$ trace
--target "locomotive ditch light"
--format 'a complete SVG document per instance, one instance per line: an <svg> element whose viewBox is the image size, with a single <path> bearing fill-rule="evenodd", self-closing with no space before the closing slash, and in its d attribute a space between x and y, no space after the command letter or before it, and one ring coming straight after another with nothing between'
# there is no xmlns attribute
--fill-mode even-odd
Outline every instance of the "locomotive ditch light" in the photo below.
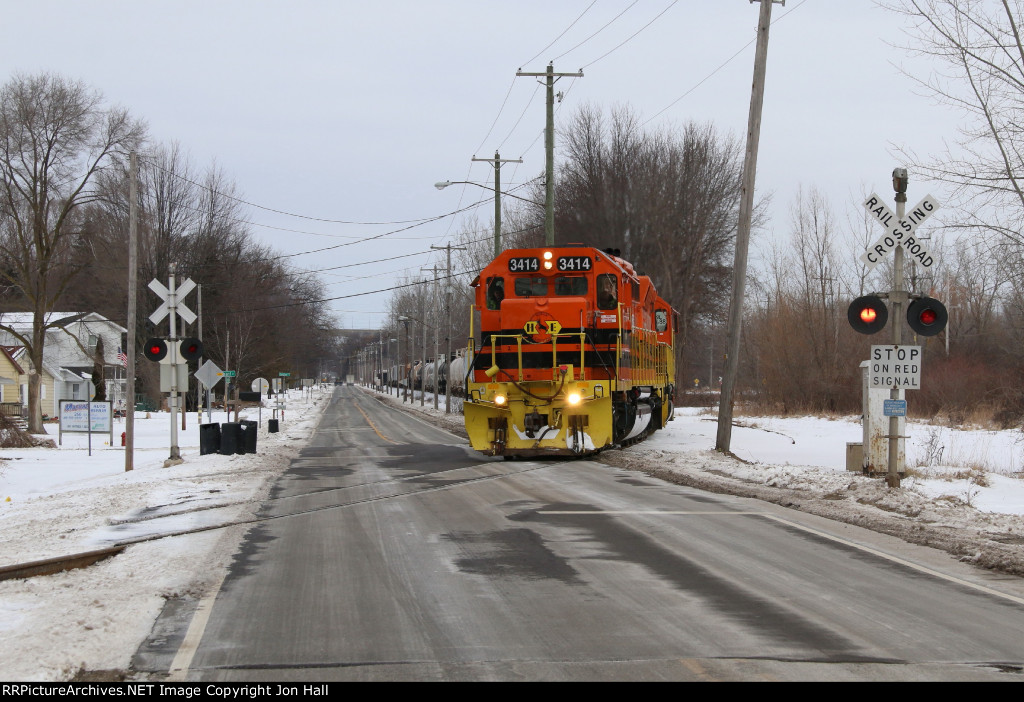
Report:
<svg viewBox="0 0 1024 702"><path fill-rule="evenodd" d="M507 403L507 397L501 394L496 394L494 397L494 401L495 405L499 406L503 406Z"/></svg>
<svg viewBox="0 0 1024 702"><path fill-rule="evenodd" d="M912 330L920 336L933 336L942 332L948 322L948 313L945 307L940 301L927 297L920 297L909 304L907 312L907 321Z"/></svg>
<svg viewBox="0 0 1024 702"><path fill-rule="evenodd" d="M578 392L574 392L567 395L567 400L568 404L573 405L578 405L581 400L581 396Z"/></svg>
<svg viewBox="0 0 1024 702"><path fill-rule="evenodd" d="M882 300L873 294L856 298L848 307L848 319L853 329L861 334L873 334L883 329L887 323L888 315L888 309Z"/></svg>

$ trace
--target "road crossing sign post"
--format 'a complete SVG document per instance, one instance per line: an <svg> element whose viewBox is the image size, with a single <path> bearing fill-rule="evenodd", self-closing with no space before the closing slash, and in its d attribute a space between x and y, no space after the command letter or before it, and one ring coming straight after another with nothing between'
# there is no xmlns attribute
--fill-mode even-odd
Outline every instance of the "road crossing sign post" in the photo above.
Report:
<svg viewBox="0 0 1024 702"><path fill-rule="evenodd" d="M908 175L905 168L895 168L892 175L897 213L892 212L877 194L873 193L864 203L865 208L886 231L860 258L870 271L892 251L894 258L893 286L887 297L892 306L893 332L892 346L872 346L872 368L879 372L872 372L871 381L874 387L891 387L889 407L894 408L904 401L899 398L900 389L920 389L920 346L902 346L902 312L911 297L904 287L904 256L908 254L921 266L929 269L935 261L925 242L916 236L916 230L940 205L930 194L906 213ZM900 487L900 469L898 415L894 410L889 416L887 483L889 487Z"/></svg>
<svg viewBox="0 0 1024 702"><path fill-rule="evenodd" d="M223 372L212 360L208 360L193 374L197 379L207 390L207 417L208 421L212 421L212 400L210 391L223 377Z"/></svg>
<svg viewBox="0 0 1024 702"><path fill-rule="evenodd" d="M171 263L169 267L169 283L166 287L154 278L147 286L163 300L162 304L150 315L149 319L154 324L159 324L166 316L169 320L169 337L167 347L170 357L169 364L173 370L168 373L170 385L168 402L171 415L170 461L180 462L181 458L177 438L178 393L187 389L182 387L181 375L187 380L187 374L180 374L178 366L185 365L183 359L179 357L177 330L177 320L179 316L185 323L190 324L196 320L196 314L179 301L197 286L191 279L186 279L179 287L175 284L176 264Z"/></svg>

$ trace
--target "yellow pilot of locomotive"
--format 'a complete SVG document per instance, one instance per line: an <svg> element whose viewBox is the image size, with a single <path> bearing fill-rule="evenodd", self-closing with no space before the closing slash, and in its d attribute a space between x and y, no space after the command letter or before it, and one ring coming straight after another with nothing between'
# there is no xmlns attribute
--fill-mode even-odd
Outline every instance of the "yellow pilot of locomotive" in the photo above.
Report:
<svg viewBox="0 0 1024 702"><path fill-rule="evenodd" d="M507 456L586 455L614 445L625 445L643 439L672 419L674 395L674 340L677 314L657 293L649 277L640 274L615 251L576 246L505 250L483 269L472 285L476 288L472 319L479 315L480 339L471 333L464 410L466 428L473 448L487 454Z"/></svg>

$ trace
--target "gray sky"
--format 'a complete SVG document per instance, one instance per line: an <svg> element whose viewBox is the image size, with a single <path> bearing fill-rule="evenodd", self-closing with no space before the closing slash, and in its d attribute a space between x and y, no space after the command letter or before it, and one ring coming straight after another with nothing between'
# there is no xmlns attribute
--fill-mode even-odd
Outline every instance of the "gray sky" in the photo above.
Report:
<svg viewBox="0 0 1024 702"><path fill-rule="evenodd" d="M388 223L434 218L476 202L483 238L494 214L489 191L468 185L435 190L437 180L491 182L494 168L471 158L523 158L502 168L503 190L544 172L544 91L533 78L515 76L518 70L541 72L551 60L556 72L584 71L583 79L561 78L555 89L565 94L556 114L556 126L582 105L629 106L653 129L709 121L720 131L745 140L759 5L745 0L407 0L208 0L153 3L134 0L0 0L6 33L0 48L1 77L45 70L80 79L147 122L154 141L179 142L199 169L215 163L236 183L250 210L254 233L300 268L319 269L424 252L407 258L324 272L329 297L338 297L388 289L405 270L415 274L441 260L429 247L449 243L461 220L448 217L358 244L353 241L405 228L410 224L341 224L317 220ZM840 216L873 190L891 200L890 171L900 164L911 170L910 205L939 188L915 178L913 165L895 162L891 145L900 143L927 155L953 134L955 115L919 96L891 62L906 63L906 55L885 42L901 39L896 19L869 0L789 0L773 8L756 192L774 194L769 234L788 241L789 208L798 187L821 189ZM331 303L344 327L378 327L385 316L388 292L337 299Z"/></svg>

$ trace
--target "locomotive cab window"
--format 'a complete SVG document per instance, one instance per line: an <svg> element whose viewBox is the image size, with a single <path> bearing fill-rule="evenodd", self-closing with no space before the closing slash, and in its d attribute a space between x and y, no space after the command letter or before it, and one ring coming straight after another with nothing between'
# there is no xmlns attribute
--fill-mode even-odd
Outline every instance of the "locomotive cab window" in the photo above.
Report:
<svg viewBox="0 0 1024 702"><path fill-rule="evenodd" d="M543 277L523 277L521 278L516 278L514 282L514 292L517 297L530 297L547 296L547 279Z"/></svg>
<svg viewBox="0 0 1024 702"><path fill-rule="evenodd" d="M655 309L655 323L656 331L663 332L668 329L668 314L667 310L661 309Z"/></svg>
<svg viewBox="0 0 1024 702"><path fill-rule="evenodd" d="M504 297L504 281L502 277L493 277L488 283L486 302L487 310L496 310L500 309L500 304Z"/></svg>
<svg viewBox="0 0 1024 702"><path fill-rule="evenodd" d="M598 309L605 310L612 310L617 308L618 301L617 296L617 287L616 276L613 274L602 274L597 276L597 303Z"/></svg>
<svg viewBox="0 0 1024 702"><path fill-rule="evenodd" d="M587 279L584 277L557 277L555 280L555 296L584 296L587 292Z"/></svg>

